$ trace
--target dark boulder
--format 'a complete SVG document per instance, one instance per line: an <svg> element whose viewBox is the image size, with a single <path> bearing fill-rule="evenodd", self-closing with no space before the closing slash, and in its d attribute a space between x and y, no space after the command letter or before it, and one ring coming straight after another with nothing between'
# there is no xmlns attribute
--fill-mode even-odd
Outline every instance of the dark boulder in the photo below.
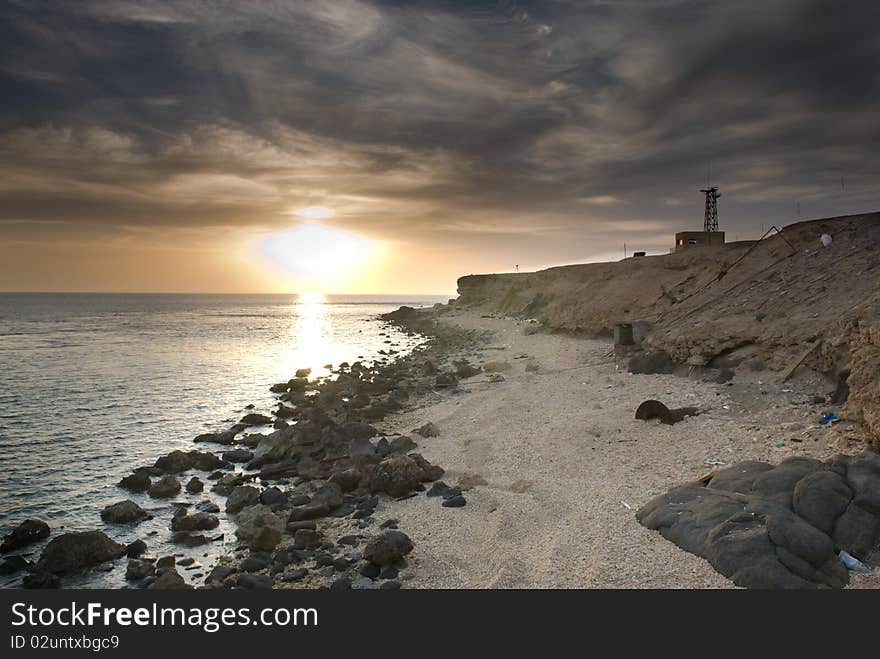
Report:
<svg viewBox="0 0 880 659"><path fill-rule="evenodd" d="M0 547L0 553L6 553L26 546L50 536L50 527L43 521L36 519L27 519L22 522L11 532L5 536Z"/></svg>
<svg viewBox="0 0 880 659"><path fill-rule="evenodd" d="M147 519L151 519L152 515L147 512L134 502L130 500L125 500L107 506L102 510L101 515L102 520L110 523L121 524L127 524L136 523Z"/></svg>
<svg viewBox="0 0 880 659"><path fill-rule="evenodd" d="M126 546L116 542L99 530L66 533L56 537L47 544L37 565L37 570L57 574L63 574L77 571L83 568L113 560L126 554Z"/></svg>
<svg viewBox="0 0 880 659"><path fill-rule="evenodd" d="M151 487L151 479L145 472L136 472L123 478L118 484L119 487L138 493L146 492Z"/></svg>
<svg viewBox="0 0 880 659"><path fill-rule="evenodd" d="M390 530L384 532L369 542L364 549L364 558L371 563L380 566L392 564L412 551L414 545L406 534L399 531Z"/></svg>
<svg viewBox="0 0 880 659"><path fill-rule="evenodd" d="M161 478L149 488L148 493L150 497L157 498L169 498L178 494L181 490L180 482L173 475L168 475Z"/></svg>

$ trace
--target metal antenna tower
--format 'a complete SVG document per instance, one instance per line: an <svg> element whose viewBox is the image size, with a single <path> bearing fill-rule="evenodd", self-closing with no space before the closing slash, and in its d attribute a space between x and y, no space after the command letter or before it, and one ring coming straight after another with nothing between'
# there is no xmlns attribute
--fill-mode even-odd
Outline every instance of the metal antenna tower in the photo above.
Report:
<svg viewBox="0 0 880 659"><path fill-rule="evenodd" d="M718 192L719 188L714 186L699 190L706 194L704 228L704 232L718 232L718 227L717 198L722 195Z"/></svg>

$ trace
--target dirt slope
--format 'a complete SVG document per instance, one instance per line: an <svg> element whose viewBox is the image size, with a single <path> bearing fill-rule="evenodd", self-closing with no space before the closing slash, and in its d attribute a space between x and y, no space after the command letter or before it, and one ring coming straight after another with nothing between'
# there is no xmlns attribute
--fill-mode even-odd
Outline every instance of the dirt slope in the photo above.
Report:
<svg viewBox="0 0 880 659"><path fill-rule="evenodd" d="M754 362L775 371L786 370L814 346L803 365L833 377L849 371L850 398L845 412L880 437L880 386L877 375L880 364L880 212L795 223L762 241L733 243L720 247L698 247L667 255L631 258L616 262L567 266L531 273L466 276L459 279L457 305L537 319L548 329L600 335L609 333L617 321L646 321L651 326L644 347L664 351L677 362L702 365L735 349L750 345ZM832 236L831 246L823 247L819 239L824 232Z"/></svg>

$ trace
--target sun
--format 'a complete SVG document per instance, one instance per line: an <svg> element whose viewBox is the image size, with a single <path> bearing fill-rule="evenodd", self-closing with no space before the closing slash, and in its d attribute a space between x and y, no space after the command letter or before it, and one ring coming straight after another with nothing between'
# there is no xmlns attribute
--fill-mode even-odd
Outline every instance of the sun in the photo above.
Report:
<svg viewBox="0 0 880 659"><path fill-rule="evenodd" d="M363 270L379 252L380 245L376 242L348 232L315 223L306 223L288 231L270 234L263 239L260 245L260 252L267 260L286 273L298 278L320 279L328 283Z"/></svg>

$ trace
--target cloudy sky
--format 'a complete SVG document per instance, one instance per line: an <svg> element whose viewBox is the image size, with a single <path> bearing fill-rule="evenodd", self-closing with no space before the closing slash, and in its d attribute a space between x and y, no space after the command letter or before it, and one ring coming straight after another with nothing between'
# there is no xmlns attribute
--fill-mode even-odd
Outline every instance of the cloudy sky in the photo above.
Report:
<svg viewBox="0 0 880 659"><path fill-rule="evenodd" d="M534 2L289 0L193 1L85 0L78 2L4 0L0 22L0 290L75 290L269 292L321 287L327 292L453 293L458 275L619 258L624 248L668 252L675 230L700 228L706 172L721 189L720 223L730 239L758 237L763 225L880 209L880 3L797 0L579 0Z"/></svg>

